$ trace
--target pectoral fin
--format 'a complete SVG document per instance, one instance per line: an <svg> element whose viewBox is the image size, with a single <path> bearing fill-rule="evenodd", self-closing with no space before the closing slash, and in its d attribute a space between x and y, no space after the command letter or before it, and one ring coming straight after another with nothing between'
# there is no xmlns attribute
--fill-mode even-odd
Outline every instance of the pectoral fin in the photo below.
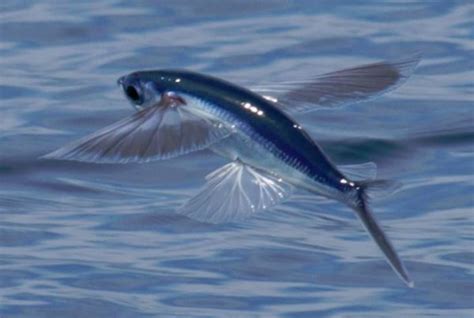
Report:
<svg viewBox="0 0 474 318"><path fill-rule="evenodd" d="M42 157L43 158L83 161L87 162L108 163L143 162L154 160L166 159L206 148L211 144L228 136L231 132L217 120L201 112L197 111L190 105L171 106L161 103L154 106L144 109L125 119L111 125Z"/></svg>
<svg viewBox="0 0 474 318"><path fill-rule="evenodd" d="M251 88L289 113L296 113L312 111L319 108L341 106L369 100L398 87L409 77L421 59L420 54L415 56L393 61L382 62L364 65L307 78L278 82L262 83Z"/></svg>
<svg viewBox="0 0 474 318"><path fill-rule="evenodd" d="M267 173L238 162L234 162L226 165L213 172L206 177L207 182L201 191L182 206L177 212L199 221L210 223L220 223L229 222L245 218L259 211L267 209L277 204L289 196L293 192L293 187L276 176Z"/></svg>

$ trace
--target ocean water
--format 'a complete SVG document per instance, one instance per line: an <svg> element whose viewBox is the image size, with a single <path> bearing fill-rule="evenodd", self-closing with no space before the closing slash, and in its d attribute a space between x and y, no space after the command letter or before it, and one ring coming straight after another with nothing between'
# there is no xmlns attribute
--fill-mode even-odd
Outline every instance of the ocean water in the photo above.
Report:
<svg viewBox="0 0 474 318"><path fill-rule="evenodd" d="M350 1L76 1L5 1L0 6L0 317L448 317L474 317L474 104L474 5L469 1L367 1L357 5ZM319 110L298 118L336 163L346 164L373 161L379 166L378 177L396 180L403 185L391 195L372 199L373 209L400 253L417 286L410 290L397 278L347 206L300 192L278 207L243 222L221 225L200 224L172 212L204 184L204 176L226 162L206 150L167 161L144 164L107 165L37 160L40 156L134 112L116 85L117 78L134 70L179 67L226 77L240 77L249 82L269 79L284 79L289 73L320 73L371 62L398 58L421 51L424 58L410 80L396 91L373 101L340 108Z"/></svg>

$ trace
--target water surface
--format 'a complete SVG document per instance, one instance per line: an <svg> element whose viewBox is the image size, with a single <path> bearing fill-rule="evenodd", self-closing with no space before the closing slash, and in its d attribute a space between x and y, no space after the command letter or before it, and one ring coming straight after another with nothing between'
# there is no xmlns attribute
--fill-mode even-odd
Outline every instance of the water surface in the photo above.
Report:
<svg viewBox="0 0 474 318"><path fill-rule="evenodd" d="M474 316L473 184L474 166L473 89L474 7L467 1L373 1L360 5L329 1L168 1L155 6L146 1L82 1L77 3L2 1L0 9L0 317L459 317ZM322 110L298 118L300 122L338 164L374 161L379 167L379 177L399 180L404 185L392 195L372 200L375 212L396 245L417 286L408 290L392 271L348 208L335 202L298 193L292 199L245 222L217 226L198 223L172 212L201 187L205 175L226 163L206 150L168 161L147 164L102 165L68 162L38 161L38 157L134 112L115 85L118 77L135 70L178 67L251 82L269 78L285 79L288 74L321 73L379 60L393 59L421 50L425 56L413 77L400 89L377 100L348 107Z"/></svg>

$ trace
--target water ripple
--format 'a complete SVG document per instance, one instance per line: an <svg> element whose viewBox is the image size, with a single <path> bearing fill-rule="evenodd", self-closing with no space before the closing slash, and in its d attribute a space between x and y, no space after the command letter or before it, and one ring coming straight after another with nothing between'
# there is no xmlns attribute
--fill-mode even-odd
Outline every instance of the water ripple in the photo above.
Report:
<svg viewBox="0 0 474 318"><path fill-rule="evenodd" d="M0 316L13 317L472 317L473 269L473 141L472 36L474 7L466 1L435 2L411 1L398 2L369 0L363 4L305 1L173 1L154 6L147 2L106 1L69 3L5 1L0 4L0 101ZM170 160L141 165L104 165L38 160L38 156L133 113L114 82L118 77L138 69L183 68L207 72L249 85L270 79L285 80L289 74L322 73L373 61L397 58L419 51L425 55L414 76L395 92L373 101L336 109L324 109L295 117L338 165L374 161L378 166L378 177L397 181L402 185L388 196L372 198L373 209L398 249L416 283L416 289L407 289L395 276L347 206L299 191L290 200L245 222L221 225L201 224L173 212L200 188L206 175L226 162L206 151Z"/></svg>

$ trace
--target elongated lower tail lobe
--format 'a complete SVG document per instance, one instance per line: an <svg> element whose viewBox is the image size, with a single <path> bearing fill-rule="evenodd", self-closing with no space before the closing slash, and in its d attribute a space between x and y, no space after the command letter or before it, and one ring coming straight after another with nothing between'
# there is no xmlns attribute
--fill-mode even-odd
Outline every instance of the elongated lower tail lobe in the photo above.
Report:
<svg viewBox="0 0 474 318"><path fill-rule="evenodd" d="M367 194L366 196L367 187L365 185L358 187L356 197L354 209L365 228L370 235L384 254L388 262L401 279L410 287L414 287L414 283L409 276L404 265L387 236L378 223L375 217L370 210L367 203Z"/></svg>

